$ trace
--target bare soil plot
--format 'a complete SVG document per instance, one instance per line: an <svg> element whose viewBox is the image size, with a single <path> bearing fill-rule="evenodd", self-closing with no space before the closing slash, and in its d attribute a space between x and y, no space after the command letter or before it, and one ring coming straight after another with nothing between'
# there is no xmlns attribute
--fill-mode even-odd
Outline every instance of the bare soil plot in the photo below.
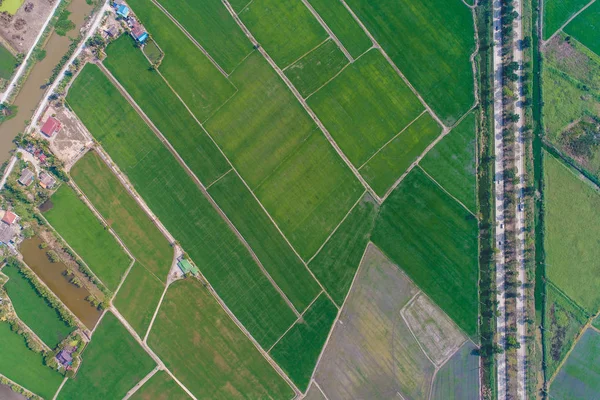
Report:
<svg viewBox="0 0 600 400"><path fill-rule="evenodd" d="M478 400L480 392L479 387L479 369L480 357L473 352L478 348L470 341L464 344L442 367L436 374L434 382L433 392L431 399L436 400Z"/></svg>
<svg viewBox="0 0 600 400"><path fill-rule="evenodd" d="M310 387L303 399L306 400L327 400L320 390L318 389L314 383L313 382Z"/></svg>
<svg viewBox="0 0 600 400"><path fill-rule="evenodd" d="M0 36L9 43L10 46L18 53L27 53L33 44L43 25L47 19L54 5L56 0L26 0L14 15L5 15L0 16ZM33 4L33 7L26 7L28 4Z"/></svg>
<svg viewBox="0 0 600 400"><path fill-rule="evenodd" d="M446 360L455 353L458 348L463 344L466 338L449 317L445 314L422 293L419 293L409 305L402 310L402 314L405 320L425 352L434 363L438 367Z"/></svg>
<svg viewBox="0 0 600 400"><path fill-rule="evenodd" d="M62 126L59 132L54 135L49 141L50 148L57 157L69 167L86 151L86 146L92 142L91 137L86 131L85 127L67 107L62 107L58 108L49 108L41 120L45 122L48 116L54 114L56 118L60 121Z"/></svg>

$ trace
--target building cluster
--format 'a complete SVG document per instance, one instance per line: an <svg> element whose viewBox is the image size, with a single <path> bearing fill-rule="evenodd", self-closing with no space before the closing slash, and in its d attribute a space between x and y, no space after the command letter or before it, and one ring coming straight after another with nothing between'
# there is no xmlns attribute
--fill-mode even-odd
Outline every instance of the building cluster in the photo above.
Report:
<svg viewBox="0 0 600 400"><path fill-rule="evenodd" d="M56 359L59 364L67 370L71 370L73 363L73 353L77 350L77 346L71 346L67 345L56 355Z"/></svg>
<svg viewBox="0 0 600 400"><path fill-rule="evenodd" d="M41 171L38 177L40 186L45 189L52 189L56 183L56 179L49 174L45 171ZM35 180L35 173L29 169L27 167L21 171L21 174L17 181L22 185L26 187L30 186Z"/></svg>
<svg viewBox="0 0 600 400"><path fill-rule="evenodd" d="M15 244L15 240L21 230L19 223L18 225L19 218L17 214L12 211L8 210L0 210L1 219L0 222L0 244L2 244L13 248Z"/></svg>
<svg viewBox="0 0 600 400"><path fill-rule="evenodd" d="M114 0L112 4L115 10L117 17L125 22L133 39L140 44L144 44L147 40L149 36L142 24L139 22L135 16L131 15L131 11L129 7L121 0Z"/></svg>

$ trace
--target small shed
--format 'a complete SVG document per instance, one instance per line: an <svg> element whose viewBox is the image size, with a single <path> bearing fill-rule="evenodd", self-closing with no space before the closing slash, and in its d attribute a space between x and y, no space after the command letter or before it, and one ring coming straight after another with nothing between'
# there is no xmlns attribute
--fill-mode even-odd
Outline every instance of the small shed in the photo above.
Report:
<svg viewBox="0 0 600 400"><path fill-rule="evenodd" d="M12 225L18 218L18 216L14 213L11 211L7 210L7 212L6 210L2 219L2 222L7 223L5 224Z"/></svg>
<svg viewBox="0 0 600 400"><path fill-rule="evenodd" d="M29 186L34 180L34 176L33 172L28 169L24 169L21 174L20 178L18 180L19 183L25 186Z"/></svg>
<svg viewBox="0 0 600 400"><path fill-rule="evenodd" d="M129 16L129 12L130 12L129 8L123 4L117 6L116 11L117 16L124 18L126 18Z"/></svg>
<svg viewBox="0 0 600 400"><path fill-rule="evenodd" d="M44 171L39 175L40 182L40 186L41 186L46 189L51 189L55 186L56 181L51 175Z"/></svg>
<svg viewBox="0 0 600 400"><path fill-rule="evenodd" d="M50 138L51 137L60 130L61 126L61 124L58 120L51 116L46 120L40 131L45 135Z"/></svg>
<svg viewBox="0 0 600 400"><path fill-rule="evenodd" d="M178 265L183 274L187 274L190 273L196 276L199 274L199 269L195 266L192 265L187 259L183 258L179 260Z"/></svg>

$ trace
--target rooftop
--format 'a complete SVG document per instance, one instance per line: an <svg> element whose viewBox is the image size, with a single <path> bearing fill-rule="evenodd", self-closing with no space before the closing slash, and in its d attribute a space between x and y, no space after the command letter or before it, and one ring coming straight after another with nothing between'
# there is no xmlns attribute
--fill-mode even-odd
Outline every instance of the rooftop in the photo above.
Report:
<svg viewBox="0 0 600 400"><path fill-rule="evenodd" d="M33 181L34 180L34 176L33 172L28 169L24 169L21 174L20 179L19 177L18 182L25 186L29 186Z"/></svg>
<svg viewBox="0 0 600 400"><path fill-rule="evenodd" d="M61 123L56 119L53 117L49 117L44 124L41 129L41 132L45 135L49 137L52 137L55 133L59 131L61 127Z"/></svg>
<svg viewBox="0 0 600 400"><path fill-rule="evenodd" d="M178 265L181 270L184 274L191 273L194 275L198 275L200 271L197 267L193 266L187 259L181 259L178 263Z"/></svg>
<svg viewBox="0 0 600 400"><path fill-rule="evenodd" d="M17 215L16 214L12 212L7 210L4 215L2 219L2 222L4 222L9 225L11 225L16 221L17 217Z"/></svg>
<svg viewBox="0 0 600 400"><path fill-rule="evenodd" d="M44 171L41 173L39 177L40 181L40 184L43 188L50 189L53 187L56 182L56 181L51 175Z"/></svg>

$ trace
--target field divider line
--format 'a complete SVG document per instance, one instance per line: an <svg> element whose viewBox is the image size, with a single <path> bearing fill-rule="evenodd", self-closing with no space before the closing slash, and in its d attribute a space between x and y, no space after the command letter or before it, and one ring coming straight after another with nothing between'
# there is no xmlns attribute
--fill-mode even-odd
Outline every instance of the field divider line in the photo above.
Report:
<svg viewBox="0 0 600 400"><path fill-rule="evenodd" d="M68 380L69 379L65 376L61 384L58 388L53 397L52 400L57 400L58 396L60 393L60 392ZM21 387L23 386L19 385L17 386L21 386ZM6 379L8 379L7 377Z"/></svg>
<svg viewBox="0 0 600 400"><path fill-rule="evenodd" d="M295 64L305 57L306 56L320 47L324 44L331 39L334 39L330 36L328 36L328 37L318 44L313 48L301 55L300 57L293 61L281 70L284 72L291 66Z"/></svg>
<svg viewBox="0 0 600 400"><path fill-rule="evenodd" d="M130 389L122 399L123 400L127 400L134 394L149 380L158 372L161 368L157 365L154 369L143 378L131 389Z"/></svg>
<svg viewBox="0 0 600 400"><path fill-rule="evenodd" d="M323 396L324 396L325 400L329 400L328 396L325 394L324 390L323 390L315 379L313 379L313 381L318 390L320 391Z"/></svg>
<svg viewBox="0 0 600 400"><path fill-rule="evenodd" d="M206 185L206 190L209 190L210 188L211 187L218 182L227 175L234 169L232 168L229 169L229 170L220 176L214 181L207 186Z"/></svg>
<svg viewBox="0 0 600 400"><path fill-rule="evenodd" d="M164 298L171 283L172 282L170 282L166 284L160 299L154 312L151 320L149 324L143 339L143 342L147 344L147 339L149 335L154 323ZM174 258L176 259L176 255Z"/></svg>
<svg viewBox="0 0 600 400"><path fill-rule="evenodd" d="M302 2L309 10L329 35L336 43L339 48L344 54L350 63L354 62L354 58L352 56L341 42L339 39L331 29L326 23L320 15L307 0L301 0Z"/></svg>
<svg viewBox="0 0 600 400"><path fill-rule="evenodd" d="M184 28L182 24L169 13L164 6L163 6L156 0L149 0L158 8L179 28L198 49L206 56L209 60L219 71L224 77L228 78L229 74L222 68L204 48L200 43L198 43L194 37Z"/></svg>
<svg viewBox="0 0 600 400"><path fill-rule="evenodd" d="M360 174L344 153L320 120L316 114L308 105L302 96L292 83L276 64L262 46L257 46L259 51L288 87L290 90L319 128L326 138L362 185L366 188L379 203L381 202L380 198ZM257 40L237 15L231 6L228 0L221 0L239 26L254 45L259 45Z"/></svg>
<svg viewBox="0 0 600 400"><path fill-rule="evenodd" d="M423 109L423 111L416 117L411 121L396 134L391 138L377 150L361 165L358 168L359 171L370 161L393 141L397 138L404 132L412 125L422 116L427 112L427 109Z"/></svg>
<svg viewBox="0 0 600 400"><path fill-rule="evenodd" d="M477 220L477 215L467 208L465 205L449 192L436 180L435 180L420 164L416 166L432 181L449 196L453 199L459 204L469 213L475 217Z"/></svg>
<svg viewBox="0 0 600 400"><path fill-rule="evenodd" d="M100 63L100 68L134 109L140 116L178 162L195 184L217 213L221 216L222 220L226 223L254 260L258 267L294 313L298 316L301 315L287 296L267 271L246 240L243 236L210 195L202 183L167 139L154 124L151 119L147 116L131 96L105 66Z"/></svg>
<svg viewBox="0 0 600 400"><path fill-rule="evenodd" d="M238 15L244 12L250 5L254 0L250 0L240 11L241 12L237 13L235 14Z"/></svg>
<svg viewBox="0 0 600 400"><path fill-rule="evenodd" d="M428 360L431 362L435 370L437 370L438 366L430 357L427 353L423 346L418 339L405 316L405 311L415 300L418 295L422 294L421 290L418 291L404 307L400 310L400 315L406 325L412 336L417 343L419 347Z"/></svg>
<svg viewBox="0 0 600 400"><path fill-rule="evenodd" d="M375 47L377 47L381 53L384 57L406 84L432 116L443 128L447 128L446 126L429 105L425 101L420 94L414 87L400 70L387 53L370 32L354 12L348 5L345 0L340 0L341 2L363 29L364 31L371 40Z"/></svg>
<svg viewBox="0 0 600 400"><path fill-rule="evenodd" d="M542 47L546 45L546 43L550 42L556 35L563 31L564 28L574 19L593 4L597 1L595 0L591 0L591 1L578 11L574 14L564 23L546 40L541 39L542 45ZM546 2L541 2L544 3Z"/></svg>
<svg viewBox="0 0 600 400"><path fill-rule="evenodd" d="M571 353L572 353L576 346L583 336L587 329L592 328L600 332L597 328L595 328L592 324L593 319L589 319L587 323L583 325L580 331L578 331L576 336L575 336L573 344L564 356L559 364L556 368L552 376L549 378L547 384L549 388L551 385L563 366L567 361Z"/></svg>

